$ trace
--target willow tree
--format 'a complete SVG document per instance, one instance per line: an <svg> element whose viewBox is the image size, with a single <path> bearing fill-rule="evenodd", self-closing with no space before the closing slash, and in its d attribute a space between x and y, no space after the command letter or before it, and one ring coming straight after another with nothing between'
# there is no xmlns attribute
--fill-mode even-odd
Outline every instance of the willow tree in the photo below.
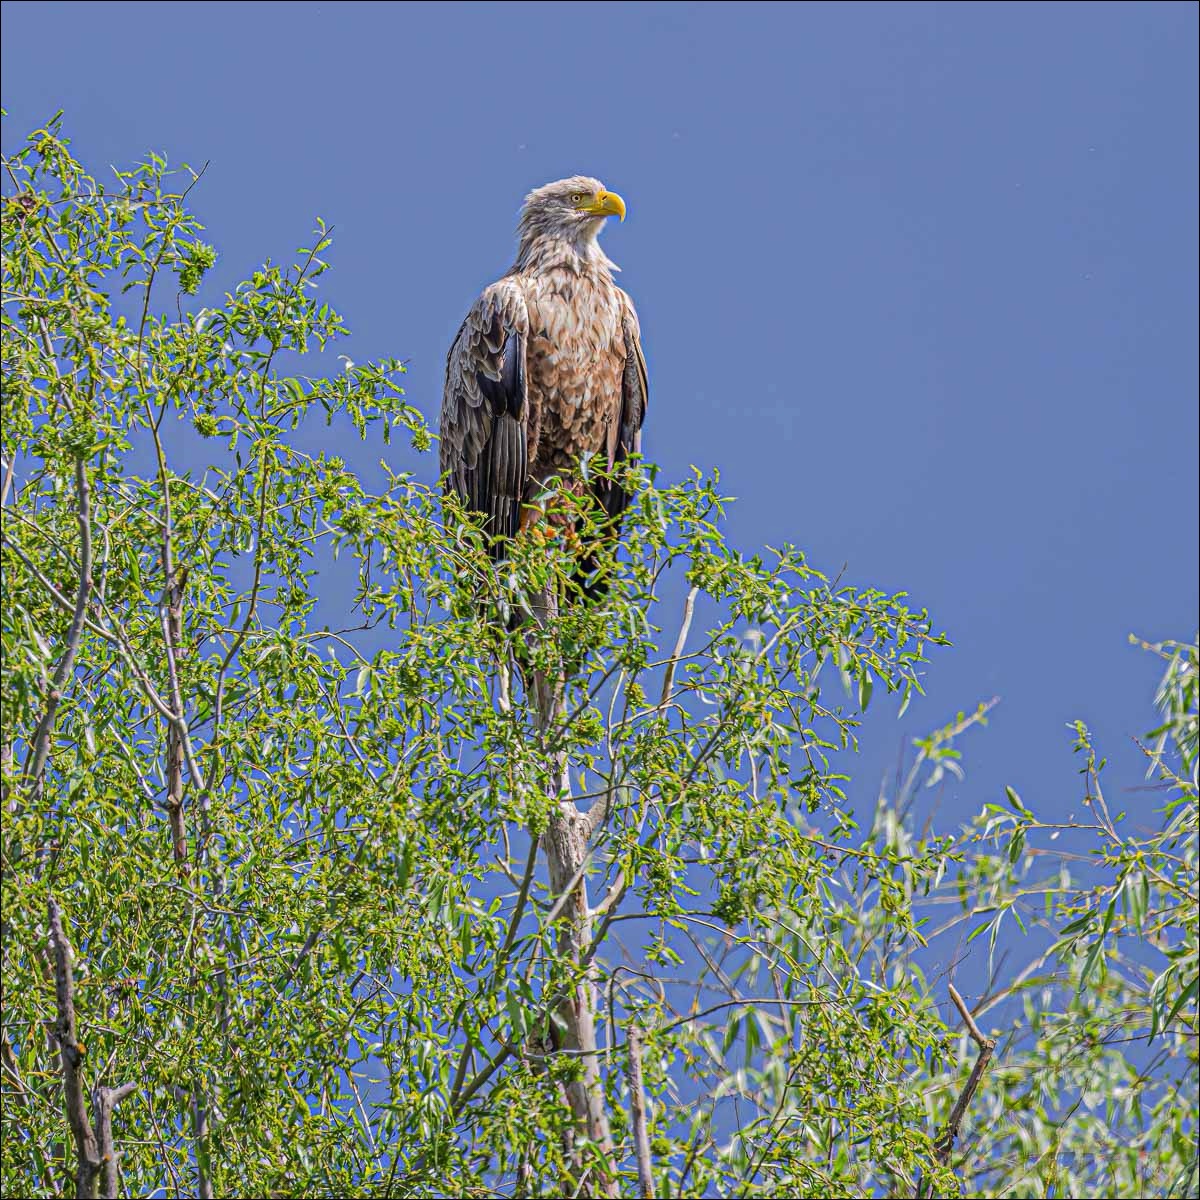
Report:
<svg viewBox="0 0 1200 1200"><path fill-rule="evenodd" d="M310 376L304 370L345 327L315 288L331 238L323 225L290 269L267 263L220 299L201 290L215 257L186 201L198 175L152 156L101 187L76 160L54 121L5 162L3 336L4 1190L6 1194L318 1195L837 1195L1031 1192L1063 1184L1062 1144L1081 1160L1099 1145L1113 1162L1068 1177L1117 1195L1195 1187L1194 1118L1167 1098L1195 1081L1196 974L1195 875L1195 653L1182 651L1154 764L1172 789L1160 832L1133 840L1097 807L1100 874L1075 882L1037 839L1054 835L1016 795L953 837L915 832L907 815L915 788L953 767L965 716L921 744L905 786L865 815L848 793L848 761L868 701L909 703L936 631L902 596L831 584L791 547L744 556L727 544L717 478L661 483L652 469L629 467L634 499L600 599L579 595L577 545L568 537L522 537L497 569L471 520L444 507L430 472L383 468L383 486L369 486L356 468L395 431L422 452L432 441L391 360ZM1048 936L1017 939L1033 966L983 978L969 1006L931 967L961 940L992 951L1034 907ZM303 452L299 427L326 419L343 454ZM1105 1034L1117 1020L1155 1056L1139 1066ZM541 503L574 507L585 536L596 515L553 488ZM330 571L355 582L345 602L320 590ZM1080 1072L1106 1079L1107 1095L1088 1100ZM1096 1103L1115 1105L1104 1132L1090 1118Z"/></svg>

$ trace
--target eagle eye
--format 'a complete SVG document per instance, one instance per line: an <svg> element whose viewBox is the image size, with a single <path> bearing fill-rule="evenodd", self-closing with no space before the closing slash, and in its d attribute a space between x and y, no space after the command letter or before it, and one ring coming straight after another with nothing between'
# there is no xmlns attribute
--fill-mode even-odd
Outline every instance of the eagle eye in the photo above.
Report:
<svg viewBox="0 0 1200 1200"><path fill-rule="evenodd" d="M581 204L585 197L580 193L575 193L570 196L570 202L575 205Z"/></svg>

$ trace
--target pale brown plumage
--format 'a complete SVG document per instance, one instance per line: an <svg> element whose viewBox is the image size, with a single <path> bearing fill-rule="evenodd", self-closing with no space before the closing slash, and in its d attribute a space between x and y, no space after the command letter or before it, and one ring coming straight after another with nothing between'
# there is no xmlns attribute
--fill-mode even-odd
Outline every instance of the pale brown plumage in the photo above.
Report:
<svg viewBox="0 0 1200 1200"><path fill-rule="evenodd" d="M611 279L614 268L595 241L607 215L624 215L624 202L594 179L580 176L547 185L530 193L521 214L519 255L511 271L483 291L468 313L449 351L440 425L440 459L447 489L458 494L468 507L485 515L489 532L500 538L513 536L520 526L522 509L553 475L578 480L581 458L595 454L609 468L640 449L640 432L647 402L647 379L637 317L631 300ZM618 516L629 500L620 486L598 482L591 488L610 515ZM503 541L494 541L495 553L502 553Z"/></svg>

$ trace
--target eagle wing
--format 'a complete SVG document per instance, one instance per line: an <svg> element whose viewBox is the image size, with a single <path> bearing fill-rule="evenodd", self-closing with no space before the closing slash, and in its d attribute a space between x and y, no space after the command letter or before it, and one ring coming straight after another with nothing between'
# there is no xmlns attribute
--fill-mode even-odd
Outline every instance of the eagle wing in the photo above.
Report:
<svg viewBox="0 0 1200 1200"><path fill-rule="evenodd" d="M640 452L642 427L648 402L648 387L647 370L640 339L640 326L632 301L626 293L618 289L621 302L625 358L621 381L621 396L619 418L610 428L607 456L610 469L633 454ZM616 483L606 482L598 490L598 497L611 517L619 516L628 505L629 497L625 490Z"/></svg>
<svg viewBox="0 0 1200 1200"><path fill-rule="evenodd" d="M484 515L490 534L511 537L517 533L528 470L529 399L526 366L528 316L524 293L517 282L507 278L487 287L471 308L448 353L440 427L440 463L448 491L454 491L468 507Z"/></svg>

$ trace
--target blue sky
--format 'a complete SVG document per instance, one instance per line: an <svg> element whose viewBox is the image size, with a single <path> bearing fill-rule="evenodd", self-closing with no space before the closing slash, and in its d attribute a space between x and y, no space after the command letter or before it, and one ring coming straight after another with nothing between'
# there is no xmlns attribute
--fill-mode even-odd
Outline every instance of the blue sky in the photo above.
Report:
<svg viewBox="0 0 1200 1200"><path fill-rule="evenodd" d="M796 541L818 567L857 583L910 591L957 643L935 657L928 694L902 721L873 721L857 794L868 801L902 741L995 694L1003 698L988 730L966 743L968 776L946 800L958 816L1011 784L1045 813L1073 812L1080 792L1065 722L1079 716L1093 726L1126 787L1143 774L1128 735L1148 729L1158 663L1127 645L1126 634L1188 638L1197 626L1197 7L1191 4L603 4L4 4L2 55L6 147L62 106L76 150L96 169L156 150L210 168L193 201L221 254L214 283L228 286L266 257L288 258L320 213L337 228L327 289L356 335L333 352L409 359L409 399L436 420L445 350L474 294L512 262L517 207L528 188L577 171L597 176L627 198L630 218L603 238L640 310L653 390L644 449L674 478L694 464L721 468L740 545ZM347 440L343 453L369 466L378 455Z"/></svg>

